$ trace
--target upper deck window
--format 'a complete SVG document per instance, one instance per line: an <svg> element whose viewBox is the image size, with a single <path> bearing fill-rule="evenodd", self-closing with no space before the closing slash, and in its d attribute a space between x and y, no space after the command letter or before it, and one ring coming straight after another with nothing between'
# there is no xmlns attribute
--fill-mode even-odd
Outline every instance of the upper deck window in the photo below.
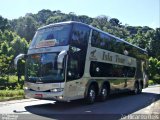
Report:
<svg viewBox="0 0 160 120"><path fill-rule="evenodd" d="M86 47L88 43L89 36L90 32L90 28L80 24L74 24L73 27L71 39L70 43L71 45L79 48Z"/></svg>
<svg viewBox="0 0 160 120"><path fill-rule="evenodd" d="M96 30L93 30L92 34L91 43L92 46L95 47L107 50L121 54L124 54L125 46L124 47L124 42L121 41L116 38L113 37L104 33L100 32Z"/></svg>

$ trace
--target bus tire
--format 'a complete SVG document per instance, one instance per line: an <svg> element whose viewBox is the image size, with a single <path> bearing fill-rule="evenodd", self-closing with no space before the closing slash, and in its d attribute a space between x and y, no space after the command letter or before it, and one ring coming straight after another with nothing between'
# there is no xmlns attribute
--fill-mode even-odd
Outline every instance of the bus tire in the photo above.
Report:
<svg viewBox="0 0 160 120"><path fill-rule="evenodd" d="M134 87L134 91L133 91L135 95L139 94L139 86L138 82L136 82Z"/></svg>
<svg viewBox="0 0 160 120"><path fill-rule="evenodd" d="M107 99L109 92L108 94L108 89L106 85L103 85L103 86L100 92L99 99L101 102L105 101Z"/></svg>
<svg viewBox="0 0 160 120"><path fill-rule="evenodd" d="M96 96L96 91L94 90L96 90L94 85L91 85L88 90L85 100L87 104L93 104L95 102Z"/></svg>
<svg viewBox="0 0 160 120"><path fill-rule="evenodd" d="M139 89L138 94L141 94L142 93L143 83L140 82L139 85Z"/></svg>

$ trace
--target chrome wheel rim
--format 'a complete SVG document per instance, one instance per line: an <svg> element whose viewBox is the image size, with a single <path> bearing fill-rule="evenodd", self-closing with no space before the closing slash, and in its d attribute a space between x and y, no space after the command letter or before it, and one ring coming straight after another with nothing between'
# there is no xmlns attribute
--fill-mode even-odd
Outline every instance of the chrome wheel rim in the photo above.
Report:
<svg viewBox="0 0 160 120"><path fill-rule="evenodd" d="M95 100L95 91L94 90L90 90L90 91L89 95L92 102Z"/></svg>
<svg viewBox="0 0 160 120"><path fill-rule="evenodd" d="M105 99L107 95L107 91L104 87L102 90L102 95Z"/></svg>

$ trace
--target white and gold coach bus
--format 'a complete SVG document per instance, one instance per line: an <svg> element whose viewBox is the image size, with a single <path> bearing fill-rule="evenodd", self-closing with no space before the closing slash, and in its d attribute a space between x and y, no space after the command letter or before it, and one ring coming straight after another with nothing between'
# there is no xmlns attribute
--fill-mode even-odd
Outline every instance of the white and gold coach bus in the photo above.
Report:
<svg viewBox="0 0 160 120"><path fill-rule="evenodd" d="M63 22L49 25L39 28L36 33L31 43L27 55L22 54L18 55L15 59L15 65L17 65L17 61L23 57L27 58L26 59L25 72L25 82L24 86L25 96L28 98L46 99L50 99L58 101L69 101L79 99L85 99L86 103L94 103L97 98L102 101L105 101L109 94L127 91L131 91L136 94L140 94L143 88L147 87L147 53L146 51L127 42L114 36L109 34L89 25L84 24L79 22L70 21L68 22Z"/></svg>

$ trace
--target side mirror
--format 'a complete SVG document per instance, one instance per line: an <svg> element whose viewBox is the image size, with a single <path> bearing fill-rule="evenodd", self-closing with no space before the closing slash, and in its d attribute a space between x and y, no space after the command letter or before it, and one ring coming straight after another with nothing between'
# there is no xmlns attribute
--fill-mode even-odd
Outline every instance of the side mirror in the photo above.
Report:
<svg viewBox="0 0 160 120"><path fill-rule="evenodd" d="M64 56L68 53L66 52L68 51L64 50L60 52L57 59L57 65L58 69L62 69L63 68L63 64Z"/></svg>
<svg viewBox="0 0 160 120"><path fill-rule="evenodd" d="M16 57L14 60L14 64L15 68L17 68L17 64L19 60L26 57L28 55L24 54L20 54L17 56Z"/></svg>

